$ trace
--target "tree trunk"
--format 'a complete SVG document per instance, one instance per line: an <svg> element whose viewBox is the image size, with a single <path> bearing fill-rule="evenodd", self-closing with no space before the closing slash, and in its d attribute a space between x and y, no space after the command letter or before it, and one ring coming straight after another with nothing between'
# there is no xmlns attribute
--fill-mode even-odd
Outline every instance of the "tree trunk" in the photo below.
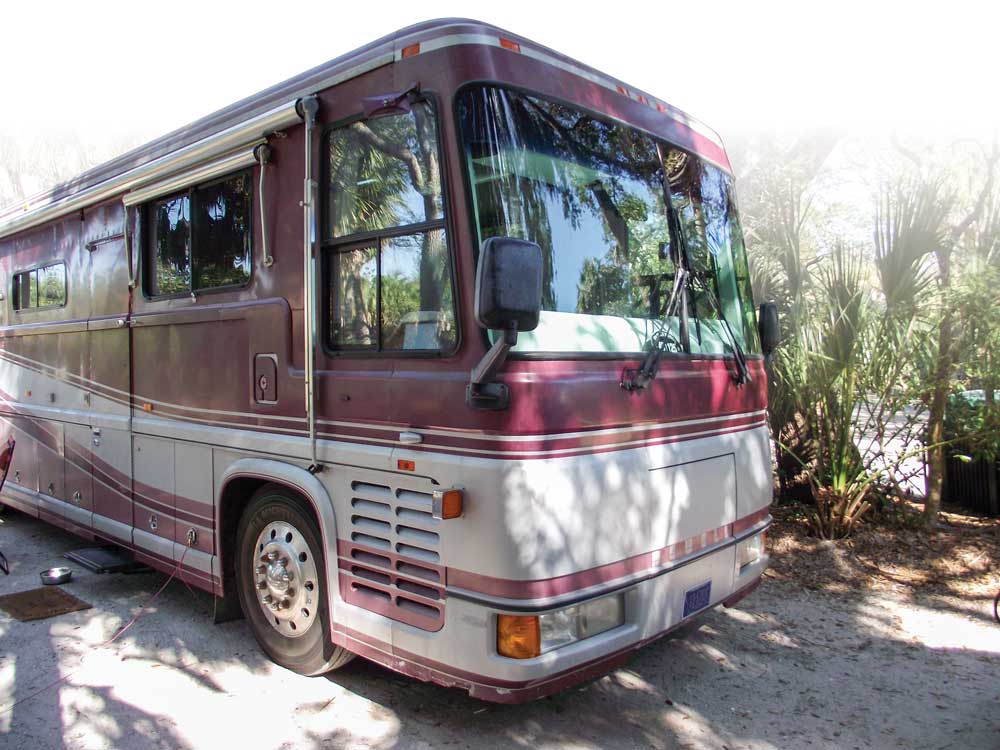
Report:
<svg viewBox="0 0 1000 750"><path fill-rule="evenodd" d="M928 471L924 509L924 523L930 525L936 523L941 504L943 484L946 466L946 453L942 443L944 439L944 419L953 371L952 352L954 334L951 316L946 314L940 322L937 360L934 377L927 429L928 459ZM939 249L937 253L939 268L940 290L944 299L950 288L950 251Z"/></svg>
<svg viewBox="0 0 1000 750"><path fill-rule="evenodd" d="M987 481L988 497L988 510L991 515L1000 515L1000 488L998 488L998 473L997 466L1000 461L1000 457L996 456L988 463ZM984 384L985 406L991 416L995 413L996 405L995 390L992 382Z"/></svg>

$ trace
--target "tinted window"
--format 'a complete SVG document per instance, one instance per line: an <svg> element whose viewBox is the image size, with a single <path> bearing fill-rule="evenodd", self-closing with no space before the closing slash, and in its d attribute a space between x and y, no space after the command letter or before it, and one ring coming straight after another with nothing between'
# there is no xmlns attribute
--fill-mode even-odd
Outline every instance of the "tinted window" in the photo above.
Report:
<svg viewBox="0 0 1000 750"><path fill-rule="evenodd" d="M430 231L384 238L372 244L338 250L331 255L329 289L331 333L330 342L336 348L382 351L450 350L456 340L450 264L444 229Z"/></svg>
<svg viewBox="0 0 1000 750"><path fill-rule="evenodd" d="M479 238L509 236L536 242L543 251L543 300L538 328L519 335L518 351L638 352L648 350L655 340L664 340L672 351L692 350L698 352L728 352L732 346L713 300L720 297L723 313L743 345L753 341L754 331L747 332L742 296L749 284L744 251L731 199L731 179L724 172L643 132L566 105L498 87L469 87L457 95L457 110ZM687 250L696 279L709 281L688 305L689 317L679 304L674 315L666 316L681 246ZM670 193L681 232L673 236L666 197Z"/></svg>
<svg viewBox="0 0 1000 750"><path fill-rule="evenodd" d="M65 267L62 263L38 269L38 303L40 307L59 306L66 304L66 288Z"/></svg>
<svg viewBox="0 0 1000 750"><path fill-rule="evenodd" d="M242 175L198 190L195 194L194 247L194 289L246 284L250 277L251 259L250 229L251 225L249 179Z"/></svg>
<svg viewBox="0 0 1000 750"><path fill-rule="evenodd" d="M149 204L147 218L149 229L149 261L146 273L146 291L151 296L184 294L206 289L247 284L250 278L252 253L251 232L252 227L250 177L245 173Z"/></svg>
<svg viewBox="0 0 1000 750"><path fill-rule="evenodd" d="M331 131L326 141L329 152L329 183L326 190L325 215L327 238L324 242L327 273L328 343L336 349L378 351L439 351L454 348L456 337L451 265L444 226L442 189L438 157L437 132L432 106L425 102L414 102L410 112L352 123Z"/></svg>
<svg viewBox="0 0 1000 750"><path fill-rule="evenodd" d="M190 291L191 283L190 198L186 195L157 202L152 206L152 239L154 247L155 268L149 291L154 296L180 293Z"/></svg>
<svg viewBox="0 0 1000 750"><path fill-rule="evenodd" d="M743 347L757 352L759 347L742 235L731 196L731 178L719 169L700 161L683 151L672 149L666 155L667 174L670 180L671 197L688 250L690 260L699 282L691 284L692 324L690 331L690 343L692 352L719 353L728 351L729 341L726 334L720 327L720 310Z"/></svg>
<svg viewBox="0 0 1000 750"><path fill-rule="evenodd" d="M330 286L329 290L330 298L331 343L337 348L374 348L377 337L377 297L378 251L376 247L349 248L332 255Z"/></svg>
<svg viewBox="0 0 1000 750"><path fill-rule="evenodd" d="M437 130L432 108L425 102L416 102L408 113L357 122L332 131L328 139L330 179L327 194L327 237L338 237L429 221L442 218L442 195L437 150Z"/></svg>
<svg viewBox="0 0 1000 750"><path fill-rule="evenodd" d="M15 274L13 286L13 305L16 310L62 306L66 304L67 296L65 264L60 262L43 267Z"/></svg>

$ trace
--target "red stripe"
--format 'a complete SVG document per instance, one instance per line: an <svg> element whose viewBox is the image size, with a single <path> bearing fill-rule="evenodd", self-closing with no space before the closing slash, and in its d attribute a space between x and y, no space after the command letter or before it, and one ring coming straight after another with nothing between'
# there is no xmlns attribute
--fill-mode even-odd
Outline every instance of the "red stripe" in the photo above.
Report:
<svg viewBox="0 0 1000 750"><path fill-rule="evenodd" d="M682 621L658 633L610 653L560 672L532 680L512 681L470 672L417 655L334 622L332 636L334 643L391 669L414 678L448 687L459 687L468 691L471 697L502 703L518 703L543 697L614 669L625 661L631 653L660 638L681 625ZM759 583L760 577L732 595L725 601L734 601L752 591Z"/></svg>
<svg viewBox="0 0 1000 750"><path fill-rule="evenodd" d="M767 518L769 511L769 506L734 522L694 536L663 548L586 570L546 579L526 580L503 579L451 568L447 569L447 585L493 596L512 599L535 599L564 595L597 585L610 582L640 572L654 570L669 562L678 560L725 540Z"/></svg>

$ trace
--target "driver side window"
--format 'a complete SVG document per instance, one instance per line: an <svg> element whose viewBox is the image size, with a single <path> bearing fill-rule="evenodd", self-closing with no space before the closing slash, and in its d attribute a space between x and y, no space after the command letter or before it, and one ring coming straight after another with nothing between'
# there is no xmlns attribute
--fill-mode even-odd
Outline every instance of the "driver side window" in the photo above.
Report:
<svg viewBox="0 0 1000 750"><path fill-rule="evenodd" d="M453 350L456 340L451 264L446 238L435 114L428 101L415 101L408 111L368 120L358 120L328 132L325 143L328 162L328 179L324 200L324 274L327 299L327 344L335 350L349 352L408 352L434 354Z"/></svg>

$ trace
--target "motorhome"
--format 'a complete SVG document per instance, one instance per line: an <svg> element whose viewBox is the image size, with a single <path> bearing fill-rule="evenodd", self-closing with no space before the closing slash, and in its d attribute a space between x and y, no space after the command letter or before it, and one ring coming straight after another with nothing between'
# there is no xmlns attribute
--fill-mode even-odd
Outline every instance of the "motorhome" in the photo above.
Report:
<svg viewBox="0 0 1000 750"><path fill-rule="evenodd" d="M124 547L137 559L214 594L219 618L243 613L262 649L277 663L303 674L324 674L358 654L400 672L501 702L527 701L609 670L637 649L720 604L731 604L755 588L769 559L763 547L772 493L764 354L773 344L772 315L755 309L730 164L717 133L663 101L550 49L490 25L452 18L409 27L221 110L0 213L0 437L16 441L2 502L94 542Z"/></svg>

